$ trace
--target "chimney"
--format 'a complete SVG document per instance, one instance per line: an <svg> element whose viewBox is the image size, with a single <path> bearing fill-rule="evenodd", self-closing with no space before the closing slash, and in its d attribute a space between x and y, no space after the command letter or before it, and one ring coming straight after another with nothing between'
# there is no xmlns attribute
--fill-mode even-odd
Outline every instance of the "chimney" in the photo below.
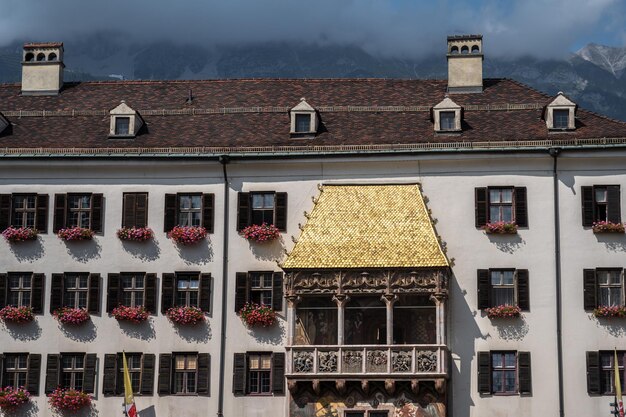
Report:
<svg viewBox="0 0 626 417"><path fill-rule="evenodd" d="M448 36L447 41L448 83L448 92L453 93L478 93L483 91L483 79L482 68L484 56L483 54L482 35L459 35L457 36Z"/></svg>
<svg viewBox="0 0 626 417"><path fill-rule="evenodd" d="M22 95L58 95L63 85L63 71L64 67L63 60L63 43L26 43L23 48L22 75Z"/></svg>

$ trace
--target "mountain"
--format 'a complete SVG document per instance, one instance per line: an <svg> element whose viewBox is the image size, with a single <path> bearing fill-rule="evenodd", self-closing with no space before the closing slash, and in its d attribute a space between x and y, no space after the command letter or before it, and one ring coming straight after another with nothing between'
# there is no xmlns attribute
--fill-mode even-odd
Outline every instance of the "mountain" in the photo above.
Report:
<svg viewBox="0 0 626 417"><path fill-rule="evenodd" d="M416 59L404 59L374 56L355 46L273 43L237 47L181 45L165 42L140 43L127 41L122 34L99 33L80 40L65 43L66 80L123 79L207 79L230 78L346 78L367 77L400 78L446 78L446 59L444 54ZM541 60L531 57L504 59L486 56L484 71L485 77L501 77L512 78L551 95L562 91L582 107L617 119L626 120L626 49L593 44L589 44L564 60ZM21 42L0 49L0 82L20 82Z"/></svg>

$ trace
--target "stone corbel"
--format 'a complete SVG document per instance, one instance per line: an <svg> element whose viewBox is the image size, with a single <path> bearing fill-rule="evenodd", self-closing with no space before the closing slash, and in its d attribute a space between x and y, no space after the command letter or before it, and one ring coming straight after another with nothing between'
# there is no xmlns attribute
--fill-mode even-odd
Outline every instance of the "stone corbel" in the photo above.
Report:
<svg viewBox="0 0 626 417"><path fill-rule="evenodd" d="M289 380L288 379L287 384L288 389L292 396L295 396L298 390L298 382L294 380Z"/></svg>
<svg viewBox="0 0 626 417"><path fill-rule="evenodd" d="M394 379L386 379L384 383L385 385L385 389L389 395L393 395L395 392L396 388L396 384Z"/></svg>
<svg viewBox="0 0 626 417"><path fill-rule="evenodd" d="M370 385L369 380L365 379L364 379L362 380L361 381L361 387L364 394L368 395L369 393Z"/></svg>
<svg viewBox="0 0 626 417"><path fill-rule="evenodd" d="M340 395L344 395L346 392L346 380L344 379L337 379L335 382L337 391Z"/></svg>
<svg viewBox="0 0 626 417"><path fill-rule="evenodd" d="M440 378L435 380L435 387L436 391L440 394L444 394L446 391L446 380L442 378Z"/></svg>
<svg viewBox="0 0 626 417"><path fill-rule="evenodd" d="M313 390L316 395L319 395L321 391L321 387L320 380L318 379L313 379L312 382L312 386Z"/></svg>
<svg viewBox="0 0 626 417"><path fill-rule="evenodd" d="M301 301L301 297L297 295L288 295L284 297L286 298L288 305L288 307L295 308L300 301Z"/></svg>
<svg viewBox="0 0 626 417"><path fill-rule="evenodd" d="M412 379L411 382L411 388L412 392L416 395L419 393L420 385L419 380L415 379Z"/></svg>

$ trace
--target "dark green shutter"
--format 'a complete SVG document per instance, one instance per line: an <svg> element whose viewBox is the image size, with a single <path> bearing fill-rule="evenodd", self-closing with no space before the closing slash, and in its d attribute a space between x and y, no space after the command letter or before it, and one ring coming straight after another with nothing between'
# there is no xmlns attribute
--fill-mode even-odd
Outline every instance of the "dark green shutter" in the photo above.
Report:
<svg viewBox="0 0 626 417"><path fill-rule="evenodd" d="M136 212L136 193L125 193L123 196L123 202L122 223L122 227L127 228L135 227L136 226L135 222L136 218L135 214Z"/></svg>
<svg viewBox="0 0 626 417"><path fill-rule="evenodd" d="M45 392L47 394L51 393L59 386L60 378L60 355L56 354L48 354L47 357L46 371Z"/></svg>
<svg viewBox="0 0 626 417"><path fill-rule="evenodd" d="M198 354L198 371L197 394L204 396L210 396L210 356L208 353Z"/></svg>
<svg viewBox="0 0 626 417"><path fill-rule="evenodd" d="M142 359L141 389L140 391L142 395L153 395L154 378L156 357L155 354L143 354Z"/></svg>
<svg viewBox="0 0 626 417"><path fill-rule="evenodd" d="M203 194L202 207L202 226L206 229L208 233L214 233L214 194Z"/></svg>
<svg viewBox="0 0 626 417"><path fill-rule="evenodd" d="M117 354L104 354L104 363L103 388L102 388L104 396L111 396L117 394L116 386L116 382L118 370L117 365Z"/></svg>
<svg viewBox="0 0 626 417"><path fill-rule="evenodd" d="M199 292L199 303L200 303L199 307L202 311L206 312L210 312L211 306L211 273L202 273L201 276Z"/></svg>
<svg viewBox="0 0 626 417"><path fill-rule="evenodd" d="M615 223L621 223L621 212L620 189L620 185L611 185L607 187L607 217L608 221Z"/></svg>
<svg viewBox="0 0 626 417"><path fill-rule="evenodd" d="M11 212L12 198L11 194L0 194L0 233L7 229L11 224Z"/></svg>
<svg viewBox="0 0 626 417"><path fill-rule="evenodd" d="M36 204L37 209L36 216L36 228L38 232L43 234L47 233L48 221L48 214L49 196L46 194L37 195Z"/></svg>
<svg viewBox="0 0 626 417"><path fill-rule="evenodd" d="M281 193L275 193L275 226L281 231L286 231L287 227L287 193Z"/></svg>
<svg viewBox="0 0 626 417"><path fill-rule="evenodd" d="M91 197L91 228L94 232L99 234L103 232L103 222L104 200L102 194L93 194Z"/></svg>
<svg viewBox="0 0 626 417"><path fill-rule="evenodd" d="M135 216L134 225L139 228L148 226L148 193L136 193Z"/></svg>
<svg viewBox="0 0 626 417"><path fill-rule="evenodd" d="M489 270L483 269L477 271L478 297L478 309L485 309L491 307L490 302L491 285L490 284Z"/></svg>
<svg viewBox="0 0 626 417"><path fill-rule="evenodd" d="M96 314L100 313L100 274L96 273L89 274L89 288L88 305L88 309L89 313Z"/></svg>
<svg viewBox="0 0 626 417"><path fill-rule="evenodd" d="M52 314L56 310L62 307L63 299L63 288L64 274L51 274L51 284L50 307L50 311Z"/></svg>
<svg viewBox="0 0 626 417"><path fill-rule="evenodd" d="M283 272L274 272L273 275L272 308L276 311L282 311L283 307Z"/></svg>
<svg viewBox="0 0 626 417"><path fill-rule="evenodd" d="M528 227L527 201L527 192L526 187L514 187L515 198L514 196L515 204L515 220L516 224L520 227Z"/></svg>
<svg viewBox="0 0 626 417"><path fill-rule="evenodd" d="M120 274L114 273L109 273L107 279L107 306L106 313L112 313L113 309L117 307L120 301Z"/></svg>
<svg viewBox="0 0 626 417"><path fill-rule="evenodd" d="M245 395L246 365L246 354L242 353L235 353L234 356L233 379L233 394L237 396L238 395Z"/></svg>
<svg viewBox="0 0 626 417"><path fill-rule="evenodd" d="M475 188L475 226L480 227L484 226L488 221L488 211L487 188L485 187Z"/></svg>
<svg viewBox="0 0 626 417"><path fill-rule="evenodd" d="M53 232L56 233L61 229L65 228L67 219L66 220L67 202L67 194L55 194L54 218L53 227Z"/></svg>
<svg viewBox="0 0 626 417"><path fill-rule="evenodd" d="M35 314L43 314L43 310L45 291L45 274L37 273L33 275L31 299L31 306Z"/></svg>
<svg viewBox="0 0 626 417"><path fill-rule="evenodd" d="M585 227L591 227L593 224L595 219L594 212L594 196L593 187L589 186L581 186L582 212L582 225Z"/></svg>
<svg viewBox="0 0 626 417"><path fill-rule="evenodd" d="M171 393L171 378L172 358L172 354L160 354L159 359L159 365L158 388L158 395L167 395Z"/></svg>
<svg viewBox="0 0 626 417"><path fill-rule="evenodd" d="M144 308L152 314L156 314L157 310L157 291L156 274L152 273L148 273L145 277L145 288L144 301L145 299Z"/></svg>
<svg viewBox="0 0 626 417"><path fill-rule="evenodd" d="M519 393L522 395L529 395L532 393L531 380L531 357L530 352L518 352L518 371Z"/></svg>
<svg viewBox="0 0 626 417"><path fill-rule="evenodd" d="M235 304L235 312L239 312L243 308L245 304L248 300L247 292L247 288L248 274L244 272L236 272Z"/></svg>
<svg viewBox="0 0 626 417"><path fill-rule="evenodd" d="M169 273L163 273L162 276L162 283L161 306L161 313L165 314L169 308L173 307L174 301L174 290L175 274Z"/></svg>
<svg viewBox="0 0 626 417"><path fill-rule="evenodd" d="M517 290L518 292L517 297L518 301L518 305L522 311L529 311L529 304L530 306L529 297L529 275L528 270L524 269L516 270L517 282Z"/></svg>
<svg viewBox="0 0 626 417"><path fill-rule="evenodd" d="M176 226L177 222L176 214L177 212L177 194L165 194L164 221L164 231L169 232Z"/></svg>
<svg viewBox="0 0 626 417"><path fill-rule="evenodd" d="M85 363L83 383L83 390L87 393L94 393L95 389L96 372L97 354L85 354Z"/></svg>
<svg viewBox="0 0 626 417"><path fill-rule="evenodd" d="M26 388L31 395L39 395L39 387L41 363L41 354L28 354L28 366Z"/></svg>
<svg viewBox="0 0 626 417"><path fill-rule="evenodd" d="M597 306L597 284L596 273L595 269L584 269L583 273L584 297L584 309L589 311L595 309Z"/></svg>
<svg viewBox="0 0 626 417"><path fill-rule="evenodd" d="M0 273L0 308L4 308L5 307L7 303L8 287L8 274L4 273Z"/></svg>
<svg viewBox="0 0 626 417"><path fill-rule="evenodd" d="M478 364L478 392L481 394L491 394L492 390L491 385L491 361L490 352L477 352Z"/></svg>
<svg viewBox="0 0 626 417"><path fill-rule="evenodd" d="M285 369L285 353L280 352L273 354L272 363L272 392L276 395L280 395L284 394L285 388L284 389Z"/></svg>
<svg viewBox="0 0 626 417"><path fill-rule="evenodd" d="M587 351L586 354L587 380L587 392L592 395L597 395L601 394L600 361L600 356L599 352L595 351Z"/></svg>
<svg viewBox="0 0 626 417"><path fill-rule="evenodd" d="M242 230L250 224L250 194L248 193L239 192L238 195L237 223L237 230L240 231Z"/></svg>

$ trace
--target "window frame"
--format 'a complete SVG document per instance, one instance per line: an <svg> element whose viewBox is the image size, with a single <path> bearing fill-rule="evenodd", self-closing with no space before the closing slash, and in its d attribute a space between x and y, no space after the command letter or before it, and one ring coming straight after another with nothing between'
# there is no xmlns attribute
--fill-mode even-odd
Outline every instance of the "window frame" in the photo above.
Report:
<svg viewBox="0 0 626 417"><path fill-rule="evenodd" d="M90 281L90 273L74 272L63 273L62 307L89 309ZM75 293L74 298L73 306L69 306L67 300L69 293ZM85 293L85 307L80 307L80 298L78 297L80 293ZM67 283L69 278L74 278L74 283L75 287L68 287ZM86 278L87 283L85 288L80 286L80 278Z"/></svg>
<svg viewBox="0 0 626 417"><path fill-rule="evenodd" d="M131 387L133 381L132 377L135 373L139 375L138 387L137 391L133 389L133 395L141 395L142 387L143 367L144 353L132 353L127 353L125 354L127 361L128 369L131 379ZM124 374L123 361L118 368L116 378L121 378L123 389L123 382ZM139 367L137 368L130 367L129 358L133 358L138 357ZM117 353L119 359L123 358L122 353Z"/></svg>
<svg viewBox="0 0 626 417"><path fill-rule="evenodd" d="M203 212L204 208L203 199L203 193L176 193L176 225L180 227L200 227L204 227L203 222ZM193 197L200 197L200 206L197 208L181 209L181 197L189 197L193 200ZM184 226L181 225L180 217L182 213L187 213L187 221L192 220L193 220L193 213L197 213L199 216L199 224L196 226L194 226L192 221L190 225Z"/></svg>
<svg viewBox="0 0 626 417"><path fill-rule="evenodd" d="M114 127L113 136L120 136L118 137L130 136L131 122L131 116L129 115L127 116L121 115L119 116L114 116L114 123L113 121ZM121 121L122 120L126 120L127 124L126 127L126 131L120 131L119 129L120 125L117 123Z"/></svg>
<svg viewBox="0 0 626 417"><path fill-rule="evenodd" d="M608 306L612 305L619 306L625 306L625 287L624 283L625 279L624 274L624 269L618 268L595 268L596 282L596 302L598 306ZM606 305L601 303L601 290L604 288L614 288L619 286L620 290L620 294L621 302L618 304L614 304ZM620 284L611 284L609 275L609 282L606 284L600 284L600 277L599 273L603 272L613 272L618 273Z"/></svg>
<svg viewBox="0 0 626 417"><path fill-rule="evenodd" d="M252 302L252 294L255 292L263 293L268 291L270 294L270 302L265 305L273 308L274 300L274 293L273 289L274 277L274 271L249 271L248 274L247 283L246 300L248 303ZM261 276L263 281L263 285L259 287L253 286L253 280L256 275ZM265 285L265 281L269 278L269 286Z"/></svg>
<svg viewBox="0 0 626 417"><path fill-rule="evenodd" d="M33 300L33 289L34 273L30 272L7 272L7 305L12 305L18 307L31 307ZM19 278L19 286L16 288L11 286L11 276L15 277L17 275ZM18 291L18 303L14 304L10 302L11 293ZM30 275L30 285L27 290L23 285L23 278L28 275ZM28 291L29 295L29 301L28 305L23 304L23 293Z"/></svg>
<svg viewBox="0 0 626 417"><path fill-rule="evenodd" d="M202 276L201 272L189 272L185 271L183 272L175 272L175 276L174 289L175 292L174 297L174 307L195 307L200 308L200 288ZM181 290L178 285L179 280L185 279L185 276L192 277L190 276L195 276L195 278L189 278L189 281L197 280L198 284L197 288L193 288L188 287L187 289ZM180 305L178 301L180 292L185 292L185 305ZM190 304L191 292L195 292L197 295L197 303L194 305Z"/></svg>
<svg viewBox="0 0 626 417"><path fill-rule="evenodd" d="M147 274L143 272L120 272L119 277L119 290L121 297L121 301L118 299L118 303L126 307L134 307L145 306L146 300L146 284ZM130 305L127 305L125 299L125 293L131 292L131 300ZM124 279L129 277L131 278L131 287L127 288L124 285ZM136 286L136 280L140 275L143 281L143 285L141 288ZM138 292L142 292L142 303L137 304L136 300L136 296Z"/></svg>
<svg viewBox="0 0 626 417"><path fill-rule="evenodd" d="M3 363L5 379L3 378L3 387L10 386L14 387L27 386L28 382L29 364L29 353L4 353ZM22 373L24 383L20 384L15 384L16 378L18 378ZM24 358L25 366L21 368L18 362L20 358ZM14 358L13 365L15 366L9 366L9 361ZM6 379L10 379L11 383L9 383Z"/></svg>
<svg viewBox="0 0 626 417"><path fill-rule="evenodd" d="M519 395L519 360L517 351L504 350L502 351L490 351L491 392L492 395L497 396L502 396ZM496 371L502 373L504 378L505 378L507 372L511 372L512 368L506 368L506 355L514 354L515 390L513 391L495 391L495 384L493 376ZM493 359L494 355L501 355L502 366L496 368L493 364ZM504 379L503 378L503 387L505 387Z"/></svg>
<svg viewBox="0 0 626 417"><path fill-rule="evenodd" d="M552 111L552 129L559 130L566 130L570 128L569 117L570 119L570 108L554 108ZM562 117L565 113L565 125L560 124L564 121ZM557 112L560 115L557 118ZM560 123L557 125L557 121Z"/></svg>
<svg viewBox="0 0 626 417"><path fill-rule="evenodd" d="M67 209L65 223L65 228L78 227L84 227L80 224L75 224L72 220L72 213L87 213L88 217L88 224L85 228L89 229L93 229L93 193L67 193ZM70 199L75 198L83 198L88 196L89 204L89 208L84 207L72 208Z"/></svg>
<svg viewBox="0 0 626 417"><path fill-rule="evenodd" d="M148 227L149 193L147 192L124 192L122 195L122 227L126 227L130 228L135 227ZM144 226L139 226L137 221L138 217L137 212L137 198L140 196L145 196L145 206L143 222ZM131 225L126 223L126 214L129 208L127 206L127 196L134 196L133 216L133 224Z"/></svg>
<svg viewBox="0 0 626 417"><path fill-rule="evenodd" d="M14 227L21 227L26 228L37 229L38 199L38 195L34 193L15 193L11 195L11 225ZM16 200L21 197L26 200L30 197L34 198L34 205L32 208L20 207L21 208L16 207ZM21 224L17 225L16 220L17 214L18 212L25 213L23 214L33 213L33 225L28 227L27 222L27 216L23 217Z"/></svg>
<svg viewBox="0 0 626 417"><path fill-rule="evenodd" d="M454 110L442 110L438 112L439 114L439 131L444 132L457 131L456 124L456 116L457 112ZM444 125L444 119L449 123L451 120L451 125Z"/></svg>
<svg viewBox="0 0 626 417"><path fill-rule="evenodd" d="M272 396L273 394L272 386L273 368L273 352L246 352L246 395L251 396ZM266 373L268 380L268 392L261 391L261 375ZM257 380L258 390L253 392L251 389L252 374L256 374L258 378ZM259 360L259 368L252 369L250 364L252 356L258 356ZM269 369L262 369L263 357L269 357Z"/></svg>
<svg viewBox="0 0 626 417"><path fill-rule="evenodd" d="M60 386L66 389L76 389L76 378L79 373L81 380L79 390L84 390L85 382L86 360L86 354L82 353L61 353L60 358L60 364L59 369L60 377L59 386ZM71 357L71 368L66 368L64 364L64 359L67 357ZM80 357L82 355L82 368L76 367L76 359ZM65 374L70 373L70 386L65 385Z"/></svg>
<svg viewBox="0 0 626 417"><path fill-rule="evenodd" d="M312 125L311 114L307 113L295 112L294 115L295 120L294 123L294 134L311 133L312 131L311 127ZM307 119L307 129L305 130L300 129L301 125L300 127L299 121L302 121L302 119Z"/></svg>
<svg viewBox="0 0 626 417"><path fill-rule="evenodd" d="M171 394L181 396L194 396L198 395L198 353L180 352L172 352L172 369ZM189 392L187 387L188 381L185 376L192 373L190 369L187 369L188 361L188 357L195 357L195 368L193 369L194 383L195 388L193 392ZM176 389L176 374L183 374L183 392L178 392ZM185 367L184 369L179 371L176 367L177 358L181 356L184 357Z"/></svg>
<svg viewBox="0 0 626 417"><path fill-rule="evenodd" d="M250 191L249 194L249 205L250 209L249 222L250 225L255 225L259 226L264 223L274 225L276 222L276 191ZM271 216L272 220L270 223L262 222L259 224L254 221L254 215L255 211L269 212L271 210L265 207L265 196L272 195L273 203L272 201ZM255 209L253 203L255 195L259 195L263 196L264 207ZM263 216L265 218L265 212Z"/></svg>
<svg viewBox="0 0 626 417"><path fill-rule="evenodd" d="M615 351L599 351L599 356L600 364L599 362L600 382L600 395L615 395L614 361L615 355ZM623 385L626 381L625 376L626 351L617 351L619 364L618 362L618 370L621 374L621 381ZM602 362L603 357L608 357L610 365L605 367ZM607 391L605 381L608 380L610 390ZM607 372L609 374L609 378L605 380Z"/></svg>
<svg viewBox="0 0 626 417"><path fill-rule="evenodd" d="M516 223L516 212L515 208L516 204L515 191L515 186L488 186L487 189L487 217L488 223L501 222L511 223ZM499 190L500 200L502 200L502 190L511 190L511 201L509 204L508 202L504 203L502 201L498 202L492 202L491 193L494 190ZM504 207L508 207L509 205L511 208L511 220L507 221L501 220L503 216L502 209ZM492 219L491 212L492 205L493 206L499 207L499 220Z"/></svg>
<svg viewBox="0 0 626 417"><path fill-rule="evenodd" d="M505 289L509 288L513 289L513 306L518 306L519 303L518 298L518 287L517 270L514 268L493 268L489 269L489 273L490 299L490 307L495 307L501 304L497 304L493 301L496 297L495 294L495 290L499 287ZM500 273L500 281L503 282L504 280L504 273L509 271L513 272L513 284L503 284L495 285L493 284L492 275L494 273Z"/></svg>

